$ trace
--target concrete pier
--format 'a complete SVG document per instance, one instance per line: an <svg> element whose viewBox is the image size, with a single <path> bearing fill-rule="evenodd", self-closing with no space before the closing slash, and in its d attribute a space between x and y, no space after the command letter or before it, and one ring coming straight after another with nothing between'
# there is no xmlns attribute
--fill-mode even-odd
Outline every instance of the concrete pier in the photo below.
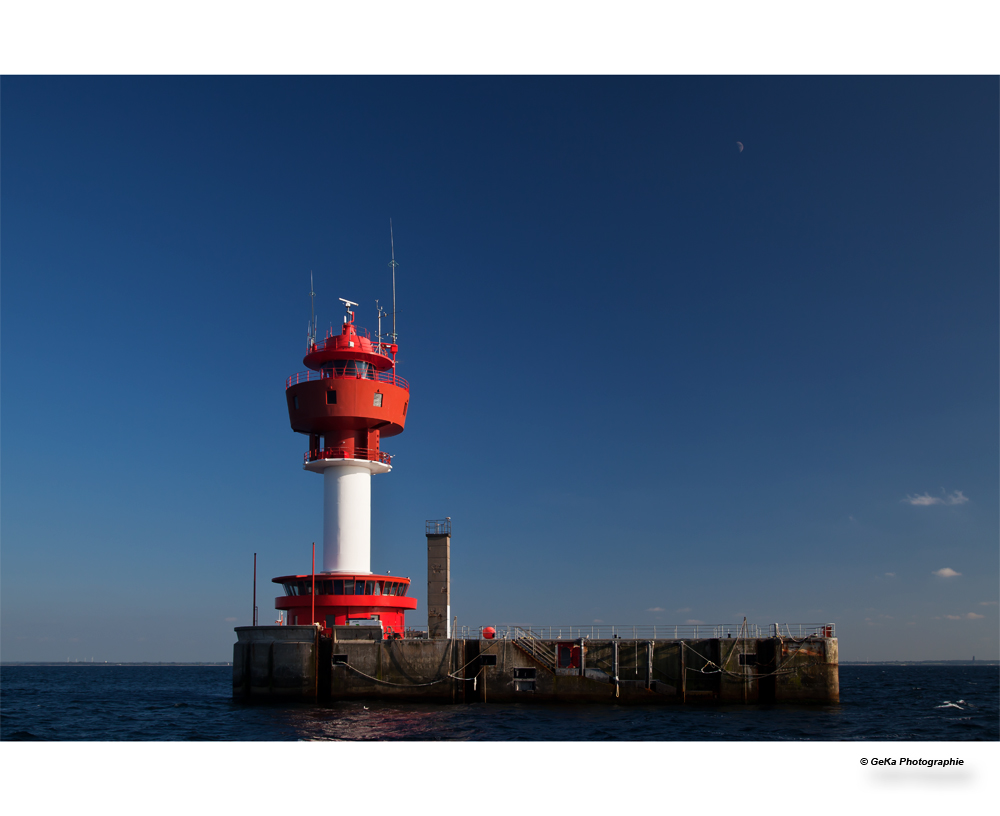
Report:
<svg viewBox="0 0 1000 816"><path fill-rule="evenodd" d="M233 662L234 698L319 700L384 699L446 703L577 702L612 704L749 704L794 703L826 704L839 702L839 673L836 637L757 638L545 640L537 639L428 639L378 640L378 629L336 626L331 637L320 637L318 627L239 627Z"/></svg>

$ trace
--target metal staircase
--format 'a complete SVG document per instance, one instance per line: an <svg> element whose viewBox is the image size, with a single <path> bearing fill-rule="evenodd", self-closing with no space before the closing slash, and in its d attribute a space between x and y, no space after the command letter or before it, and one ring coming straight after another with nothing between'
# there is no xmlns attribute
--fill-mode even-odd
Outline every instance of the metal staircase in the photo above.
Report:
<svg viewBox="0 0 1000 816"><path fill-rule="evenodd" d="M556 666L556 657L554 649L548 644L542 641L529 630L514 626L511 630L512 643L554 674Z"/></svg>

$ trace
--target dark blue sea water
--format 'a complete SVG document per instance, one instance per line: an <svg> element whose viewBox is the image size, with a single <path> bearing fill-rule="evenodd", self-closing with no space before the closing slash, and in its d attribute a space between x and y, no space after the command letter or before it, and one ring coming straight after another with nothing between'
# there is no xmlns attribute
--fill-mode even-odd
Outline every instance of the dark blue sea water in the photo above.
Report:
<svg viewBox="0 0 1000 816"><path fill-rule="evenodd" d="M561 741L997 741L1000 737L1000 668L993 666L841 666L841 701L839 705L807 706L646 707L562 705L453 705L346 703L324 705L245 705L231 700L231 667L55 666L12 666L0 672L0 736L4 740L85 741L283 741L312 740Z"/></svg>

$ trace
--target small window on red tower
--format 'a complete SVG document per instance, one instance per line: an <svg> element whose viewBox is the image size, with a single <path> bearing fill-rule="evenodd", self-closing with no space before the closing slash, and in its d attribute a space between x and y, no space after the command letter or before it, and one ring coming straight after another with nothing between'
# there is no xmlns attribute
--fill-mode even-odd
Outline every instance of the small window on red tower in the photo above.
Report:
<svg viewBox="0 0 1000 816"><path fill-rule="evenodd" d="M375 392L373 399L373 407L382 407L382 402L383 394L380 392Z"/></svg>
<svg viewBox="0 0 1000 816"><path fill-rule="evenodd" d="M408 401L404 402L403 415L405 417L408 405Z"/></svg>
<svg viewBox="0 0 1000 816"><path fill-rule="evenodd" d="M297 395L293 395L293 406L295 410L299 410L299 404Z"/></svg>
<svg viewBox="0 0 1000 816"><path fill-rule="evenodd" d="M337 399L336 390L327 390L326 398L327 404L330 405L337 404Z"/></svg>

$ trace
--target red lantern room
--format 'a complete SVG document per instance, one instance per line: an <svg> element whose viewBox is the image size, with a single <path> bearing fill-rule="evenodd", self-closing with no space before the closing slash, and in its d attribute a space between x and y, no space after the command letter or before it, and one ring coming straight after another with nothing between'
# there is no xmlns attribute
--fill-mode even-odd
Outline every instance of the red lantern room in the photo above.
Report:
<svg viewBox="0 0 1000 816"><path fill-rule="evenodd" d="M355 327L354 302L341 298L347 310L340 333L329 332L322 342L316 342L314 318L311 323L307 353L303 361L309 370L290 376L285 385L291 430L309 436L309 445L304 457L304 469L322 474L324 481L324 520L321 571L307 575L291 575L272 579L284 587L285 595L276 599L276 609L286 612L288 625L380 625L388 637L404 635L404 613L417 607L417 600L407 597L409 579L370 572L370 530L371 476L391 471L391 457L381 450L381 439L403 432L409 399L409 384L396 374L396 342L382 342L381 332L373 342L367 330Z"/></svg>

